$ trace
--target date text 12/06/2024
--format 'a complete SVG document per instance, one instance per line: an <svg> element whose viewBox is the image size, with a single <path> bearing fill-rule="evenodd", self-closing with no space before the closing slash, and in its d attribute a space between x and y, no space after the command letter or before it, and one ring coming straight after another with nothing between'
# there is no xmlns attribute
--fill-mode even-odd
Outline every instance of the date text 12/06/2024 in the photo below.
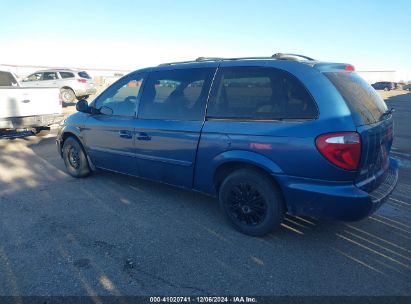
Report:
<svg viewBox="0 0 411 304"><path fill-rule="evenodd" d="M257 299L253 297L234 296L232 297L203 297L199 296L195 297L169 297L166 296L162 297L150 297L150 303L258 303Z"/></svg>

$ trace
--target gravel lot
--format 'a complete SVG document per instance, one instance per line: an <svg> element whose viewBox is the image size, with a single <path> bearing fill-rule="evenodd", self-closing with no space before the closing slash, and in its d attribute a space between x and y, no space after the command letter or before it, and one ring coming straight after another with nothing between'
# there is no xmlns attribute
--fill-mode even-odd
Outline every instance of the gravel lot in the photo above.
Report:
<svg viewBox="0 0 411 304"><path fill-rule="evenodd" d="M393 154L401 163L399 185L390 199L376 214L360 222L348 223L325 221L289 216L280 230L264 238L251 238L236 232L225 222L214 199L203 195L155 183L110 173L99 172L85 179L74 179L67 175L62 160L57 154L53 134L41 139L33 136L12 140L0 139L0 295L267 295L411 295L411 122L411 94L403 92L383 92L388 105L395 108L396 132ZM65 108L65 113L73 112L74 106Z"/></svg>

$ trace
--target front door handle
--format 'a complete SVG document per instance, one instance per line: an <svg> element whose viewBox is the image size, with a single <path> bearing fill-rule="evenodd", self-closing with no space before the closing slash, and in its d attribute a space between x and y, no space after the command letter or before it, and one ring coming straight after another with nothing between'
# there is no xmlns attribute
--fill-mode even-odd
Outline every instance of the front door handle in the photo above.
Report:
<svg viewBox="0 0 411 304"><path fill-rule="evenodd" d="M124 130L120 130L122 131L119 131L119 136L122 138L131 139L133 136L132 132Z"/></svg>
<svg viewBox="0 0 411 304"><path fill-rule="evenodd" d="M151 138L148 134L144 132L140 132L137 137L138 140L143 140L147 141L151 140Z"/></svg>

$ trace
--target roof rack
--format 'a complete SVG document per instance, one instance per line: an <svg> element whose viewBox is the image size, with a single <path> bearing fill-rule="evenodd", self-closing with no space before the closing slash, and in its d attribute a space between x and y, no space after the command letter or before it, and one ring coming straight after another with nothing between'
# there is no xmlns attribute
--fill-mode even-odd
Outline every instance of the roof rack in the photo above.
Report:
<svg viewBox="0 0 411 304"><path fill-rule="evenodd" d="M197 62L194 60L190 60L188 61L172 62L159 64L158 66L165 66L177 64L183 64Z"/></svg>
<svg viewBox="0 0 411 304"><path fill-rule="evenodd" d="M220 61L225 59L226 58L218 57L199 57L195 59L196 62L207 61Z"/></svg>
<svg viewBox="0 0 411 304"><path fill-rule="evenodd" d="M296 61L300 60L297 58L302 58L306 60L312 61L316 60L315 59L302 55L290 53L276 53L272 55L272 59L273 58L281 60L292 60Z"/></svg>
<svg viewBox="0 0 411 304"><path fill-rule="evenodd" d="M194 60L186 61L175 62L165 63L160 64L159 66L166 66L178 64L185 64L198 62L217 61L222 61L226 60L229 61L254 59L267 60L265 59L287 60L296 61L301 60L297 58L301 58L305 60L315 61L312 58L302 55L287 53L277 53L269 57L237 57L233 58L215 57L199 57Z"/></svg>

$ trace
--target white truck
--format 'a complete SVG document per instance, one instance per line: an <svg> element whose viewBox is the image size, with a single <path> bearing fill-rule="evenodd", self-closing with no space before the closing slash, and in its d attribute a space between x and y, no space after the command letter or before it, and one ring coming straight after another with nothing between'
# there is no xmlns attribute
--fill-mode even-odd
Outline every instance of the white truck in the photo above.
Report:
<svg viewBox="0 0 411 304"><path fill-rule="evenodd" d="M63 120L62 107L62 102L58 88L39 88L21 87L15 76L11 73L6 71L0 71L0 134L11 131L25 130L29 130L35 133L40 133L41 131L49 129L50 125L58 123Z"/></svg>

